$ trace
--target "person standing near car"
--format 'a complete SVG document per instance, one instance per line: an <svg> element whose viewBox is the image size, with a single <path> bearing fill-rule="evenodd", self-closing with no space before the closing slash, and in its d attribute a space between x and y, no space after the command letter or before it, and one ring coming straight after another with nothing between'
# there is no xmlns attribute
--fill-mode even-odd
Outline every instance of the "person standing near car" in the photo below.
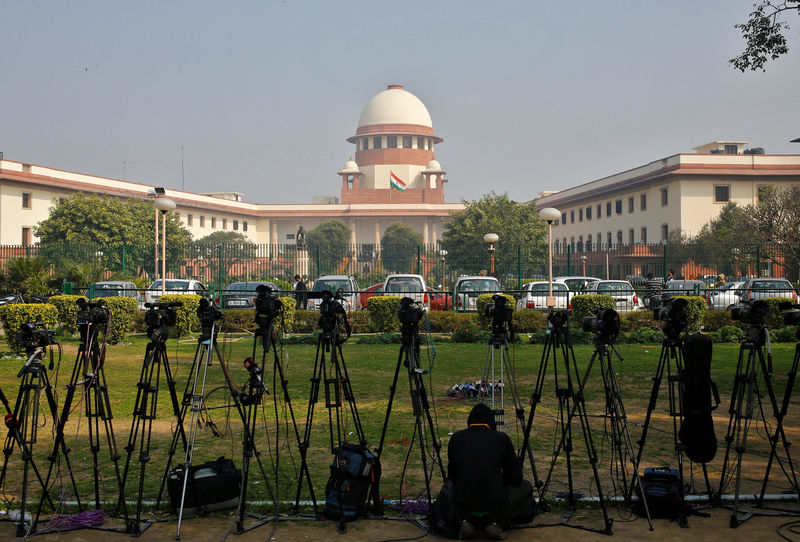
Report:
<svg viewBox="0 0 800 542"><path fill-rule="evenodd" d="M645 286L646 287L645 294L646 305L651 311L654 307L654 301L662 292L662 283L660 279L655 277L653 273L649 272L646 277Z"/></svg>
<svg viewBox="0 0 800 542"><path fill-rule="evenodd" d="M307 289L306 285L299 274L296 274L294 278L293 290L295 291L296 309L306 310L307 306L307 295L304 293Z"/></svg>

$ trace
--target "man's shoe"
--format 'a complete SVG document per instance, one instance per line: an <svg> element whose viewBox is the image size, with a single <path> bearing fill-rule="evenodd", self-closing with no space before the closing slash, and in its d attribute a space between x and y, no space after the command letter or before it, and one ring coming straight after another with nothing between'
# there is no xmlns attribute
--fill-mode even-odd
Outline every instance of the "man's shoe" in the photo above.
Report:
<svg viewBox="0 0 800 542"><path fill-rule="evenodd" d="M469 540L473 538L475 534L475 528L469 521L465 519L466 520L462 520L459 532L459 540Z"/></svg>
<svg viewBox="0 0 800 542"><path fill-rule="evenodd" d="M494 540L506 540L508 533L508 531L504 529L498 524L493 522L486 526L484 530L487 536Z"/></svg>

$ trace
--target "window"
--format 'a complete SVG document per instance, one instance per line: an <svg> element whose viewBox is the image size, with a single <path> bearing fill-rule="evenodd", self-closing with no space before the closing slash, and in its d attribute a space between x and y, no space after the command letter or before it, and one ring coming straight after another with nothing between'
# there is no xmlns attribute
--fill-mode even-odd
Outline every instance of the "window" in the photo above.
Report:
<svg viewBox="0 0 800 542"><path fill-rule="evenodd" d="M597 220L598 219L600 219L602 215L601 212L602 207L601 204L597 204L596 209Z"/></svg>
<svg viewBox="0 0 800 542"><path fill-rule="evenodd" d="M623 240L623 232L620 230L618 230L616 235L617 241L618 244L622 244Z"/></svg>
<svg viewBox="0 0 800 542"><path fill-rule="evenodd" d="M242 231L248 231L248 225L247 221L243 221L242 224Z"/></svg>
<svg viewBox="0 0 800 542"><path fill-rule="evenodd" d="M585 251L587 252L591 252L592 246L592 238L591 234L588 234L587 237L585 245Z"/></svg>
<svg viewBox="0 0 800 542"><path fill-rule="evenodd" d="M634 244L634 229L632 228L631 227L628 231L628 244Z"/></svg>
<svg viewBox="0 0 800 542"><path fill-rule="evenodd" d="M647 229L646 227L642 227L640 231L640 241L643 245L647 243Z"/></svg>
<svg viewBox="0 0 800 542"><path fill-rule="evenodd" d="M724 147L724 154L734 154L732 155L738 154L738 146L736 145L726 144Z"/></svg>
<svg viewBox="0 0 800 542"><path fill-rule="evenodd" d="M222 229L225 230L227 229L227 218L222 218Z"/></svg>
<svg viewBox="0 0 800 542"><path fill-rule="evenodd" d="M583 208L579 209L579 222L582 222L583 220Z"/></svg>
<svg viewBox="0 0 800 542"><path fill-rule="evenodd" d="M562 215L561 222L565 224L567 223L567 215L565 211Z"/></svg>
<svg viewBox="0 0 800 542"><path fill-rule="evenodd" d="M571 210L570 213L570 223L574 223L575 215L574 210Z"/></svg>
<svg viewBox="0 0 800 542"><path fill-rule="evenodd" d="M25 246L29 246L31 243L31 228L29 227L22 227L22 245Z"/></svg>
<svg viewBox="0 0 800 542"><path fill-rule="evenodd" d="M22 208L25 209L30 209L32 208L31 197L31 193L22 193Z"/></svg>
<svg viewBox="0 0 800 542"><path fill-rule="evenodd" d="M612 244L612 232L608 231L607 234L607 244L610 245Z"/></svg>
<svg viewBox="0 0 800 542"><path fill-rule="evenodd" d="M200 215L199 220L199 224L201 228L204 228L205 226L205 217L202 215Z"/></svg>
<svg viewBox="0 0 800 542"><path fill-rule="evenodd" d="M602 236L601 233L597 233L596 236L596 244L598 247L601 243Z"/></svg>
<svg viewBox="0 0 800 542"><path fill-rule="evenodd" d="M362 150L368 150L369 146L369 138L364 138L362 141Z"/></svg>
<svg viewBox="0 0 800 542"><path fill-rule="evenodd" d="M622 201L623 200L619 199L615 201L615 210L617 215L621 215L622 213Z"/></svg>
<svg viewBox="0 0 800 542"><path fill-rule="evenodd" d="M424 149L424 138L418 137L417 140L417 148L420 149Z"/></svg>
<svg viewBox="0 0 800 542"><path fill-rule="evenodd" d="M572 237L570 237L570 247L572 252L574 252L575 246L575 240L574 236Z"/></svg>
<svg viewBox="0 0 800 542"><path fill-rule="evenodd" d="M666 188L662 188L661 190L660 188L661 200L661 205L663 206L667 206L668 204L668 189Z"/></svg>
<svg viewBox="0 0 800 542"><path fill-rule="evenodd" d="M645 194L641 194L640 197L640 211L646 211L647 205L647 195Z"/></svg>
<svg viewBox="0 0 800 542"><path fill-rule="evenodd" d="M189 226L193 226L193 215L191 214L187 214L187 225Z"/></svg>
<svg viewBox="0 0 800 542"><path fill-rule="evenodd" d="M669 229L667 224L662 224L661 229L661 240L666 241L668 240Z"/></svg>
<svg viewBox="0 0 800 542"><path fill-rule="evenodd" d="M234 231L238 231L239 224L238 220L233 220L232 223L233 229Z"/></svg>
<svg viewBox="0 0 800 542"><path fill-rule="evenodd" d="M433 150L433 142L431 139L427 139L427 149L429 150Z"/></svg>
<svg viewBox="0 0 800 542"><path fill-rule="evenodd" d="M403 144L403 148L412 148L412 137L410 136L403 136L402 138Z"/></svg>
<svg viewBox="0 0 800 542"><path fill-rule="evenodd" d="M382 148L382 137L380 136L375 136L377 137L373 137L373 147L374 149L378 149Z"/></svg>
<svg viewBox="0 0 800 542"><path fill-rule="evenodd" d="M211 228L216 228L216 217L211 217Z"/></svg>
<svg viewBox="0 0 800 542"><path fill-rule="evenodd" d="M397 148L397 136L387 136L387 148Z"/></svg>
<svg viewBox="0 0 800 542"><path fill-rule="evenodd" d="M714 203L728 203L730 200L730 185L714 185Z"/></svg>
<svg viewBox="0 0 800 542"><path fill-rule="evenodd" d="M583 252L583 237L584 236L580 235L578 241L577 248L577 252Z"/></svg>
<svg viewBox="0 0 800 542"><path fill-rule="evenodd" d="M609 217L611 216L612 212L612 204L610 201L606 203L606 216Z"/></svg>
<svg viewBox="0 0 800 542"><path fill-rule="evenodd" d="M628 212L632 214L634 211L634 197L629 197L628 200Z"/></svg>
<svg viewBox="0 0 800 542"><path fill-rule="evenodd" d="M586 213L586 218L587 220L591 220L592 218L592 209L590 205L588 208L587 206L585 211Z"/></svg>

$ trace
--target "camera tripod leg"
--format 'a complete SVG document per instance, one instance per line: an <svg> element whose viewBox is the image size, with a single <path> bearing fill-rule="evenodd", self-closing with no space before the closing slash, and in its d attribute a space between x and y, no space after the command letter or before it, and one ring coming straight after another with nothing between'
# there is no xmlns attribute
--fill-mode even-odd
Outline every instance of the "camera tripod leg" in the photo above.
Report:
<svg viewBox="0 0 800 542"><path fill-rule="evenodd" d="M325 351L325 347L321 335L317 342L314 368L312 374L308 405L303 437L299 450L301 458L300 472L308 471L307 454L310 442L315 406L319 399L319 390L321 381L324 377L325 365L324 357ZM299 511L302 488L302 479L299 478L296 493L296 497L293 511L296 515ZM316 515L320 514L319 513L316 500L312 499Z"/></svg>

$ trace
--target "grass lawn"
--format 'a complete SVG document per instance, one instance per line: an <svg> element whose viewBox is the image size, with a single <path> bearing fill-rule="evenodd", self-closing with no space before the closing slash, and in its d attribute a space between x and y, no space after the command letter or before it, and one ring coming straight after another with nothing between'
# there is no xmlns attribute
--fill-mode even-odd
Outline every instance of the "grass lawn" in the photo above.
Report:
<svg viewBox="0 0 800 542"><path fill-rule="evenodd" d="M449 434L463 428L474 400L446 397L450 386L480 379L488 350L486 344L435 343L435 365L425 379L441 441L444 467ZM257 445L269 485L278 490L277 499L294 501L301 457L282 394L275 392L271 352L263 376L270 393L257 409ZM351 341L344 345L344 355L365 434L371 449L378 445L385 416L390 385L398 359L399 345L359 345ZM386 498L415 497L425 490L420 450L411 411L407 373L402 367L382 458L383 472L381 492ZM194 465L225 455L241 465L242 424L232 408L217 359L208 369L205 391L210 409L200 420ZM135 335L128 344L109 346L105 365L117 447L123 466L147 338ZM661 345L622 345L619 349L625 361L614 360L633 442L639 439ZM599 367L594 367L586 387L587 410L599 460L600 483L605 494L619 493L619 473L614 469L604 410L604 393ZM279 352L287 377L292 406L301 434L305 426L316 347L288 344ZM723 403L714 415L719 451L708 467L714 490L718 487L738 345L715 345L712 375L719 388ZM155 500L166 465L175 422L163 373L151 451L144 482L146 500ZM551 362L534 421L531 444L539 476L545 477L553 448L558 410ZM87 422L77 393L65 435L82 500L92 500L92 457L88 449ZM312 436L308 457L317 500L323 502L331 455L328 418L322 386L314 414ZM676 465L672 441L672 422L668 415L667 382L663 382L641 466ZM509 362L527 413L543 350L541 344L512 346ZM763 474L768 447L762 423L752 422L743 464L745 491L755 492ZM241 362L252 353L252 339L245 335L232 335L219 342L231 377L237 387L245 384L248 375ZM179 400L183 393L197 344L192 338L168 341L170 365L177 382ZM573 424L575 487L586 495L597 495L578 421ZM38 440L33 447L38 468L46 474L52 443L52 425L46 402L42 398ZM77 350L77 340L62 339L63 354L57 371L50 374L61 407ZM794 345L774 345L774 385L780 402L794 353ZM106 440L102 441L100 460L102 501L114 502L118 491ZM23 360L3 358L0 385L14 406L19 382L16 376ZM6 500L18 499L21 492L21 457L18 449L10 456L4 492ZM257 464L253 463L248 494L251 500L270 500ZM565 453L561 454L552 476L551 495L566 491ZM515 423L509 395L506 395L506 430L518 446L522 439L521 425ZM785 425L789 440L798 440L797 398L792 399ZM132 454L127 497L133 499L139 480L138 450ZM778 493L789 487L779 468L773 468L769 493ZM582 374L593 351L592 346L575 346L575 354ZM345 409L343 427L346 440L355 440L353 419ZM54 484L69 488L63 463ZM428 368L432 349L423 349L423 367ZM698 466L694 469L696 488L704 489ZM174 463L183 461L183 448L179 445ZM38 501L39 487L35 482L29 485ZM435 472L434 492L441 484L439 473ZM773 424L772 412L764 401L768 421ZM529 461L525 461L525 474L532 477ZM301 499L310 498L304 484ZM563 380L563 365L559 363L559 373ZM426 455L434 451L429 443Z"/></svg>

